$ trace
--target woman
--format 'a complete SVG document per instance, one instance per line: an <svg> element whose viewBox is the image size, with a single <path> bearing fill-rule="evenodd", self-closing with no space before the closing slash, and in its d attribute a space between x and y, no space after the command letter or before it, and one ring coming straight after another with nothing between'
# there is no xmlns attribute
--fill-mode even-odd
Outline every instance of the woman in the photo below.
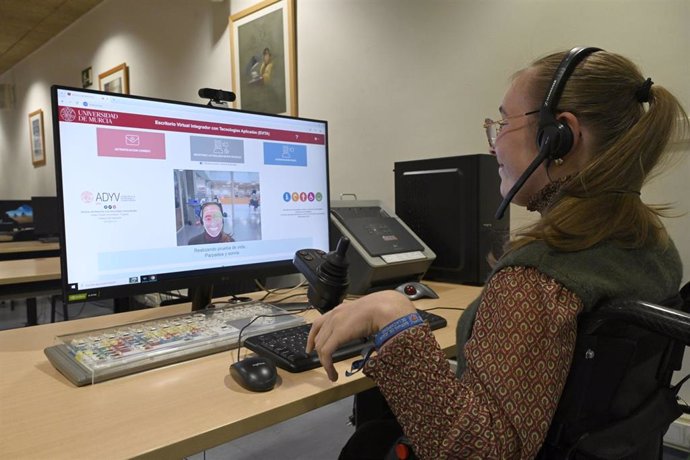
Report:
<svg viewBox="0 0 690 460"><path fill-rule="evenodd" d="M577 318L603 298L632 297L659 303L677 293L682 276L681 260L658 217L660 212L642 203L639 190L661 159L679 121L688 119L670 92L646 79L628 59L602 50L590 50L575 67L554 110L555 119L572 133L571 143L559 157L544 161L514 194L513 203L541 213L539 221L521 232L495 267L481 296L464 313L458 329L458 378L454 375L427 325L416 322L412 303L395 291L379 292L339 306L313 323L307 350L316 349L331 381L338 379L329 356L339 345L351 339L377 333L379 348L363 369L377 384L420 458L534 458L544 441L567 376L575 343ZM500 105L502 120L485 122L491 153L497 157L502 193L506 197L545 145L535 142L542 118L539 109L567 53L558 53L539 60L516 74Z"/></svg>
<svg viewBox="0 0 690 460"><path fill-rule="evenodd" d="M264 48L262 55L262 61L259 73L261 81L265 86L271 83L272 72L273 68L273 60L272 55L269 48Z"/></svg>

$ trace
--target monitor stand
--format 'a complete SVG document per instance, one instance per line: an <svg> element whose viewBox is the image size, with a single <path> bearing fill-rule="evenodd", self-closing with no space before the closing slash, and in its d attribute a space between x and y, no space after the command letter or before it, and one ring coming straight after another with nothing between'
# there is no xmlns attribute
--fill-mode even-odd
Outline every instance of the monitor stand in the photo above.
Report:
<svg viewBox="0 0 690 460"><path fill-rule="evenodd" d="M132 309L130 299L129 297L121 297L113 299L113 309L114 313L120 313L129 311Z"/></svg>
<svg viewBox="0 0 690 460"><path fill-rule="evenodd" d="M203 284L189 288L189 297L192 303L192 311L202 310L207 308L212 302L213 284Z"/></svg>
<svg viewBox="0 0 690 460"><path fill-rule="evenodd" d="M121 297L113 298L113 313L120 313L125 312L145 309L150 307L143 303L137 301L133 296Z"/></svg>

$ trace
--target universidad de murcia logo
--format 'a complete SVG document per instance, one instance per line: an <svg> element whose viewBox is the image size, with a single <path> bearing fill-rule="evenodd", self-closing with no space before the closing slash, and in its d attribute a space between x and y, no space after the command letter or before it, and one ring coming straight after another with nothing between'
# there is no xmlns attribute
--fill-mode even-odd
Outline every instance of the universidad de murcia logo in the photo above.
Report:
<svg viewBox="0 0 690 460"><path fill-rule="evenodd" d="M77 115L75 110L73 108L69 107L64 107L60 110L59 115L60 113L60 119L64 121L71 122L75 120Z"/></svg>

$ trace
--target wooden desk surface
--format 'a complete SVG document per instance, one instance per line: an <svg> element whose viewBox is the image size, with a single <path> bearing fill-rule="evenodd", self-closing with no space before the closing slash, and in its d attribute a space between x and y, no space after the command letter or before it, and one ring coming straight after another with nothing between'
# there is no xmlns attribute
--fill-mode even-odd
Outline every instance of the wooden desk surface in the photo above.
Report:
<svg viewBox="0 0 690 460"><path fill-rule="evenodd" d="M13 241L0 243L0 254L28 252L55 251L60 249L59 243L55 242L49 243L44 243L40 241L32 240L34 241Z"/></svg>
<svg viewBox="0 0 690 460"><path fill-rule="evenodd" d="M0 243L0 261L27 259L37 258L56 257L60 257L60 247L59 243L45 243L38 241L14 241L10 242L4 242Z"/></svg>
<svg viewBox="0 0 690 460"><path fill-rule="evenodd" d="M26 283L40 281L59 280L61 276L60 257L43 258L14 260L0 260L0 285L4 285Z"/></svg>
<svg viewBox="0 0 690 460"><path fill-rule="evenodd" d="M275 389L266 393L252 393L241 388L229 375L228 367L236 358L237 349L84 387L75 387L49 363L43 352L44 348L55 344L54 338L59 335L187 312L190 305L183 304L0 332L0 457L7 458L176 458L190 455L288 419L371 387L372 381L360 374L348 378L343 375L352 359L335 364L340 376L337 383L331 384L322 368L297 374L279 370L279 382ZM426 309L436 306L464 308L480 293L480 288L429 282L441 299L416 301L417 308ZM435 331L439 343L452 357L455 343L455 325L461 312L456 310L434 310L448 320L448 327Z"/></svg>

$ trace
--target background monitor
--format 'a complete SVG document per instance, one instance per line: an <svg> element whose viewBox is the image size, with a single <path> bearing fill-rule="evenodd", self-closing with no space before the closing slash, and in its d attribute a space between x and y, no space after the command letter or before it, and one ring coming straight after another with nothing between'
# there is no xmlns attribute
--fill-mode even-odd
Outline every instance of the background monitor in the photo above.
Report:
<svg viewBox="0 0 690 460"><path fill-rule="evenodd" d="M58 199L54 196L46 196L36 197L31 197L31 204L33 211L33 218L34 234L36 238L51 238L56 237L60 234L61 220L58 204Z"/></svg>
<svg viewBox="0 0 690 460"><path fill-rule="evenodd" d="M33 213L30 200L0 200L0 232L10 232L21 229L33 227Z"/></svg>
<svg viewBox="0 0 690 460"><path fill-rule="evenodd" d="M328 177L327 123L323 121L256 113L179 102L54 86L52 96L58 197L63 211L61 244L63 285L67 302L73 302L192 287L203 294L193 307L197 308L210 299L209 285L297 272L291 262L295 252L306 247L328 250L329 188Z"/></svg>

